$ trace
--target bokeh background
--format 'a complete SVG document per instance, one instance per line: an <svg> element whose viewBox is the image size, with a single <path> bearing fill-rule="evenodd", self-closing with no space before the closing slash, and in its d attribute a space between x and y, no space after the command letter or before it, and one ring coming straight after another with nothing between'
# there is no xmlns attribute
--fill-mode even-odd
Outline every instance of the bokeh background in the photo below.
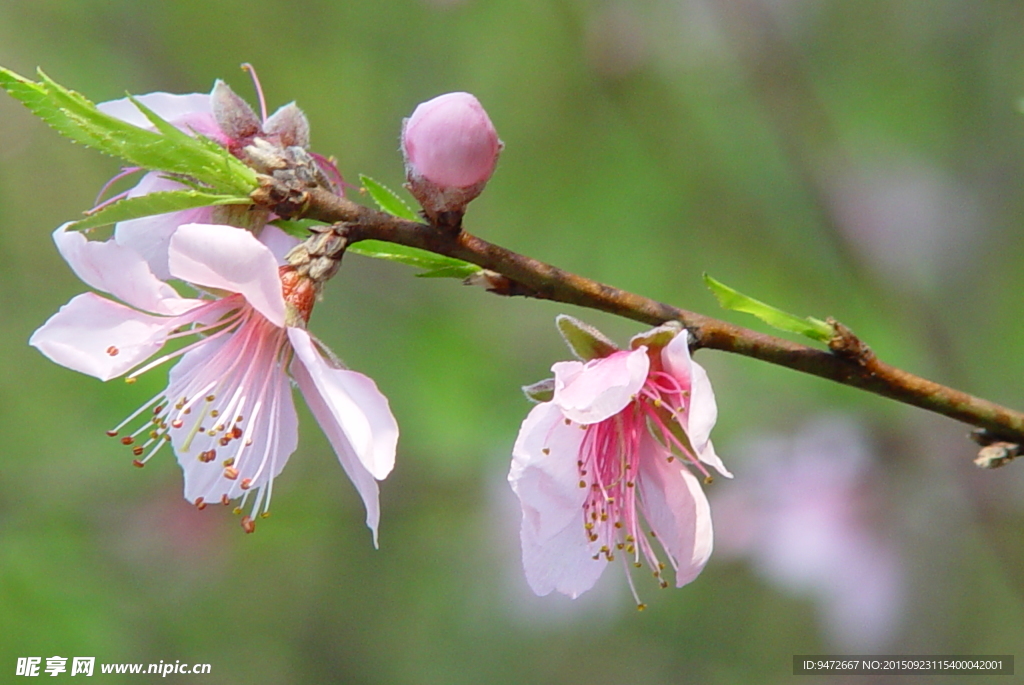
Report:
<svg viewBox="0 0 1024 685"><path fill-rule="evenodd" d="M518 506L505 481L511 446L528 405L519 390L567 355L552 324L566 310L624 341L640 327L605 315L520 299L500 299L452 281L414 279L409 268L350 256L310 325L352 367L375 378L403 427L397 468L382 487L381 549L373 550L361 503L308 412L301 408L301 445L275 486L273 516L247 536L227 510L197 511L181 498L181 475L169 452L139 471L104 432L164 385L161 370L132 385L99 382L52 364L25 344L32 331L82 287L54 250L48 233L89 206L118 163L64 141L5 94L0 103L0 672L7 683L18 656L96 656L99 662L208 662L212 676L170 676L168 683L790 683L793 654L1024 654L1024 463L985 473L974 467L964 425L824 381L723 353L699 353L715 384L720 410L715 444L737 476L710 485L718 547L701 578L682 590L663 590L639 575L636 586L650 609L638 614L619 567L581 599L532 596L518 566ZM492 241L608 283L709 314L720 312L701 282L702 272L792 311L845 321L891 363L1009 405L1024 408L1024 176L1024 5L1006 0L459 0L304 1L4 0L0 5L0 64L29 75L36 66L97 101L153 91L206 92L219 76L253 99L241 62L256 64L271 107L296 99L312 120L315 151L335 155L348 179L363 172L397 188L403 180L397 139L401 120L421 101L450 90L470 90L484 102L506 145L497 175L466 217L469 229ZM758 327L738 313L723 318Z"/></svg>

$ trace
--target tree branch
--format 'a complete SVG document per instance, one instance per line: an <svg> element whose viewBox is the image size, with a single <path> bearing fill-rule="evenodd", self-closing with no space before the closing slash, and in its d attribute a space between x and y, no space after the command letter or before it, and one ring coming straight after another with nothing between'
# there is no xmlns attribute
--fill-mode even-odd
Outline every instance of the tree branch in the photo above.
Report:
<svg viewBox="0 0 1024 685"><path fill-rule="evenodd" d="M337 229L349 243L370 239L396 243L467 261L500 275L489 282L490 289L500 293L530 296L603 311L654 326L670 320L680 321L690 332L692 349L714 349L750 357L868 391L953 418L982 429L974 437L985 446L995 443L1024 444L1024 414L917 376L883 362L845 326L830 320L837 332L827 351L754 331L605 285L489 243L454 226L437 226L404 220L353 202L318 187L299 186L264 176L261 187L253 195L256 202L287 218L303 217L340 225ZM990 460L988 464L1006 463Z"/></svg>

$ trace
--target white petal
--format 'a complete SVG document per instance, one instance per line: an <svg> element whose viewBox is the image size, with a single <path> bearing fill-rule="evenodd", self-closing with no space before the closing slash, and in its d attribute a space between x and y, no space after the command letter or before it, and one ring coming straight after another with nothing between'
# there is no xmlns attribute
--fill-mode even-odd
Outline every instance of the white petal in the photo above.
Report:
<svg viewBox="0 0 1024 685"><path fill-rule="evenodd" d="M366 509L366 525L372 531L374 546L378 547L378 529L380 517L379 492L377 481L354 451L342 427L336 419L333 411L319 391L313 378L303 363L297 359L292 364L291 371L311 411L329 440L344 470L358 491Z"/></svg>
<svg viewBox="0 0 1024 685"><path fill-rule="evenodd" d="M197 300L183 298L170 286L155 276L144 259L136 252L113 241L89 241L80 231L68 231L65 223L54 232L53 238L61 254L79 278L91 287L111 294L134 307L158 314L178 314L193 308L200 304Z"/></svg>
<svg viewBox="0 0 1024 685"><path fill-rule="evenodd" d="M148 315L101 297L93 293L87 293L73 298L33 334L29 342L54 362L105 381L124 374L151 356L162 347L169 332L181 323L178 319Z"/></svg>
<svg viewBox="0 0 1024 685"><path fill-rule="evenodd" d="M668 462L669 453L648 435L644 442L638 481L644 517L671 558L676 571L676 586L681 587L697 577L706 563L712 551L713 535L709 504L697 478L677 458Z"/></svg>
<svg viewBox="0 0 1024 685"><path fill-rule="evenodd" d="M633 399L643 386L649 370L649 360L644 346L636 350L616 352L607 357L593 360L582 365L578 362L561 362L552 366L555 377L554 403L559 406L566 417L579 423L588 424L596 423L608 418L623 410Z"/></svg>
<svg viewBox="0 0 1024 685"><path fill-rule="evenodd" d="M155 276L163 280L172 278L168 267L168 251L171 236L180 225L191 223L212 223L213 207L197 208L149 216L116 223L114 235L117 243L135 250L148 262ZM144 175L137 185L128 191L128 198L138 197L149 193L179 190L185 188L182 184L164 177L158 172L151 172Z"/></svg>
<svg viewBox="0 0 1024 685"><path fill-rule="evenodd" d="M213 224L187 224L178 228L171 238L169 254L170 272L176 277L197 285L242 294L251 305L275 325L283 327L285 318L285 303L283 298L277 260L270 250L245 229Z"/></svg>
<svg viewBox="0 0 1024 685"><path fill-rule="evenodd" d="M318 395L330 411L331 416L363 466L378 480L384 479L393 469L398 437L398 427L387 400L370 378L354 371L330 367L316 349L307 332L297 328L288 328L288 334L299 360L305 368L314 384L301 389L308 402L312 393Z"/></svg>
<svg viewBox="0 0 1024 685"><path fill-rule="evenodd" d="M696 450L702 451L709 438L712 429L717 419L717 406L713 390L708 376L704 368L696 362L691 362L691 393L688 411L688 427L687 432Z"/></svg>
<svg viewBox="0 0 1024 685"><path fill-rule="evenodd" d="M284 231L275 225L268 224L260 231L259 238L260 242L267 246L277 259L280 266L285 264L284 258L293 248L301 242L300 239Z"/></svg>
<svg viewBox="0 0 1024 685"><path fill-rule="evenodd" d="M556 590L575 597L592 587L607 562L594 561L583 523L583 507L589 488L579 486L580 478L577 462L584 433L577 424L566 425L564 416L557 406L550 402L535 406L524 421L513 449L513 459L508 479L522 506L521 538L524 569L531 588L540 596Z"/></svg>
<svg viewBox="0 0 1024 685"><path fill-rule="evenodd" d="M155 92L134 97L164 119L172 123L192 115L203 113L213 113L209 94L170 94L163 92ZM152 125L142 112L127 98L100 103L96 107L101 111L140 128L152 129Z"/></svg>

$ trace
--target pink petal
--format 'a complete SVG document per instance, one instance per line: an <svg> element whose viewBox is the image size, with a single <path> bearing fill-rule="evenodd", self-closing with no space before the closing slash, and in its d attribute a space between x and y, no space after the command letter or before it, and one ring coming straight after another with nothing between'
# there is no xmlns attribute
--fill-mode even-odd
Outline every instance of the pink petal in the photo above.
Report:
<svg viewBox="0 0 1024 685"><path fill-rule="evenodd" d="M285 265L285 257L301 240L276 226L268 224L260 231L259 237L259 241L265 245L277 259L279 265Z"/></svg>
<svg viewBox="0 0 1024 685"><path fill-rule="evenodd" d="M389 474L394 465L398 436L398 427L386 399L371 379L364 375L350 370L333 368L323 358L315 348L307 332L297 328L288 328L288 334L300 362L307 372L312 385L300 386L307 401L313 396L318 396L330 413L330 424L338 429L360 462L374 478L381 480Z"/></svg>
<svg viewBox="0 0 1024 685"><path fill-rule="evenodd" d="M163 281L171 278L168 266L168 251L171 236L180 225L191 223L212 223L213 207L201 207L192 209L156 215L120 222L115 227L115 239L117 243L135 250L148 262L153 273ZM164 177L158 172L151 172L143 176L139 183L128 192L128 197L137 197L150 193L184 189L182 184Z"/></svg>
<svg viewBox="0 0 1024 685"><path fill-rule="evenodd" d="M559 406L567 418L578 423L587 424L597 423L622 411L633 399L643 386L649 370L649 360L646 353L646 347L641 346L637 350L617 352L607 357L590 361L585 364L573 361L557 363L551 367L555 377L554 403Z"/></svg>
<svg viewBox="0 0 1024 685"><path fill-rule="evenodd" d="M523 513L521 535L524 568L528 582L536 594L544 596L555 589L574 597L591 588L606 564L592 559L593 553L583 525L583 506L589 489L579 486L580 477L577 463L584 432L576 425L566 425L561 410L549 401L533 408L523 423L513 449L513 459L508 479L521 504Z"/></svg>
<svg viewBox="0 0 1024 685"><path fill-rule="evenodd" d="M81 280L92 287L111 294L130 305L149 312L164 314L178 314L193 308L200 304L197 300L183 298L170 286L164 283L153 274L145 260L137 253L112 241L89 241L80 231L68 231L65 223L54 232L53 238L61 254Z"/></svg>
<svg viewBox="0 0 1024 685"><path fill-rule="evenodd" d="M246 493L241 484L248 480L251 491L264 488L281 472L298 443L297 418L288 377L281 365L273 341L242 347L246 337L238 332L209 339L185 354L170 372L166 397L172 403L202 395L216 398L208 404L203 398L197 402L181 427L170 430L174 450L184 473L184 496L190 503L201 497L208 503L220 502L223 496L234 499ZM226 430L214 430L225 424L230 428L233 417L243 415L243 421L235 423L244 436L225 445L221 443ZM223 411L233 397L239 399L230 415L213 418L208 415L209 406ZM239 476L233 479L224 477L225 459L233 459ZM216 451L216 459L204 462L198 456L210 450Z"/></svg>
<svg viewBox="0 0 1024 685"><path fill-rule="evenodd" d="M210 96L206 94L170 94L163 92L155 92L134 97L140 102L164 119L173 124L197 114L207 113L212 114ZM152 125L142 112L127 98L100 103L97 106L100 111L140 128L153 129Z"/></svg>
<svg viewBox="0 0 1024 685"><path fill-rule="evenodd" d="M285 319L285 304L282 293L277 261L272 252L246 230L229 226L210 224L186 224L177 229L171 239L169 254L170 273L175 277L200 286L242 294L251 305L275 325L283 328Z"/></svg>
<svg viewBox="0 0 1024 685"><path fill-rule="evenodd" d="M713 537L709 505L697 478L677 458L668 462L669 453L649 434L645 434L638 481L644 516L670 558L675 569L676 586L681 587L696 578L704 567L712 551Z"/></svg>
<svg viewBox="0 0 1024 685"><path fill-rule="evenodd" d="M717 406L712 386L704 368L693 360L689 352L687 331L683 330L662 349L662 360L666 371L676 378L682 388L690 390L690 397L686 411L687 421L687 434L700 460L714 468L727 478L732 476L710 444L710 434L717 420Z"/></svg>
<svg viewBox="0 0 1024 685"><path fill-rule="evenodd" d="M162 347L170 331L182 323L179 319L149 315L103 298L93 293L85 293L72 299L33 334L29 342L54 362L105 381L124 374L152 355Z"/></svg>
<svg viewBox="0 0 1024 685"><path fill-rule="evenodd" d="M314 379L303 362L297 359L292 363L291 371L311 411L329 440L344 470L358 491L366 509L366 525L372 532L375 548L378 544L378 529L380 517L379 492L377 481L354 450L342 426L336 419L334 410L327 402L320 392Z"/></svg>

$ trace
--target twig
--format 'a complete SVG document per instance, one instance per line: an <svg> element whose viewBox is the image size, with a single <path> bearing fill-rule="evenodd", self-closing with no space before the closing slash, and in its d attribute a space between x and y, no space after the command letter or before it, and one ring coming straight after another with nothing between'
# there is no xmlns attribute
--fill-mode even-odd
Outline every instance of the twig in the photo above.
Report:
<svg viewBox="0 0 1024 685"><path fill-rule="evenodd" d="M830 321L838 333L826 351L748 329L605 285L489 243L466 232L401 219L340 197L324 189L263 176L253 199L284 217L304 217L335 224L349 244L369 238L396 243L467 261L496 273L488 278L501 287L491 288L497 292L545 299L603 311L654 326L670 320L680 321L690 332L692 349L714 349L750 357L868 391L953 418L985 430L989 443L1010 443L1004 449L1011 451L1024 442L1024 414L917 376L884 363L844 325Z"/></svg>

